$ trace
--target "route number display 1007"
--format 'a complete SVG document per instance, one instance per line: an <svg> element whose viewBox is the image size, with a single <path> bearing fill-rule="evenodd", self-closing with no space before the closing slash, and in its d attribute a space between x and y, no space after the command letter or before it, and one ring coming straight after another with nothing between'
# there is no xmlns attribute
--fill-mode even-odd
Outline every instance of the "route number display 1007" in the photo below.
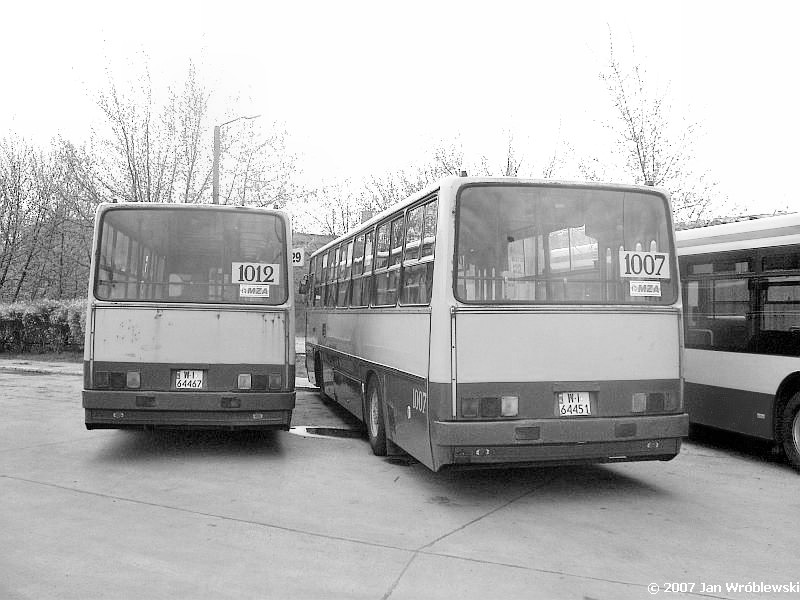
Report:
<svg viewBox="0 0 800 600"><path fill-rule="evenodd" d="M650 252L620 251L619 256L619 260L620 276L630 278L645 278L666 279L670 278L669 254L665 253Z"/></svg>

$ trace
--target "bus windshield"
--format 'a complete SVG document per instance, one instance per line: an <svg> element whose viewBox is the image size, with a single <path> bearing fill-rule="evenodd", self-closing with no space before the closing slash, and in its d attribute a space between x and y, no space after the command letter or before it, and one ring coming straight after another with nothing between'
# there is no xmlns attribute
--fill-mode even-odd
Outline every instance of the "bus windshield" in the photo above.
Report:
<svg viewBox="0 0 800 600"><path fill-rule="evenodd" d="M671 241L667 201L657 194L595 188L506 185L491 184L464 187L458 199L456 234L455 294L458 299L466 303L587 304L671 304L677 300L677 278Z"/></svg>
<svg viewBox="0 0 800 600"><path fill-rule="evenodd" d="M278 305L286 302L288 297L286 243L283 223L278 215L256 213L248 211L234 212L230 209L189 210L164 208L149 208L137 206L115 208L106 212L102 220L96 260L95 295L99 300Z"/></svg>

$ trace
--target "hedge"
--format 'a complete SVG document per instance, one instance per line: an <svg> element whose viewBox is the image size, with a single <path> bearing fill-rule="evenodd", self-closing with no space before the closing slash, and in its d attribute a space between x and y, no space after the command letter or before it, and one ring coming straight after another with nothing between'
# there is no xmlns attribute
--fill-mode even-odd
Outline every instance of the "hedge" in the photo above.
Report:
<svg viewBox="0 0 800 600"><path fill-rule="evenodd" d="M27 352L60 352L68 349L77 351L83 349L86 320L86 300L57 301L53 300L43 300L26 303L18 303L7 305L0 305L0 352L22 353Z"/></svg>

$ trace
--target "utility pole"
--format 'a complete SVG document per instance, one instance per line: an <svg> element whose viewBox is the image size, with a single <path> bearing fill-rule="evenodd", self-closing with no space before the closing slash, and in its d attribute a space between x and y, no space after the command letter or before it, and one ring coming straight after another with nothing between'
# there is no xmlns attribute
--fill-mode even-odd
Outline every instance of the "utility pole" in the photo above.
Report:
<svg viewBox="0 0 800 600"><path fill-rule="evenodd" d="M213 155L213 169L212 192L212 200L213 204L219 204L219 169L220 147L220 126L214 126Z"/></svg>
<svg viewBox="0 0 800 600"><path fill-rule="evenodd" d="M219 204L219 167L221 148L221 128L236 121L244 119L251 120L259 117L262 115L255 115L251 116L241 116L214 127L213 153L212 176L212 200L213 204Z"/></svg>

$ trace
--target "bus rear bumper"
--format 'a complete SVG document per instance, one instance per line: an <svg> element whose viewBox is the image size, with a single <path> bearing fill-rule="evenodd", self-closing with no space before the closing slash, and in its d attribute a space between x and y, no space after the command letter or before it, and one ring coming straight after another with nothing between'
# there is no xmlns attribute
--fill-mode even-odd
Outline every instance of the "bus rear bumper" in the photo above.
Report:
<svg viewBox="0 0 800 600"><path fill-rule="evenodd" d="M83 407L85 411L85 424L87 429L141 429L164 428L195 429L244 429L248 430L289 429L296 396L296 392L246 393L207 393L199 394L187 392L109 391L83 390Z"/></svg>
<svg viewBox="0 0 800 600"><path fill-rule="evenodd" d="M489 422L432 422L432 439L436 441L433 448L436 468L447 464L466 465L493 465L517 463L542 464L559 464L636 461L643 460L670 460L680 452L681 438L688 436L688 414L626 418L576 418L572 420L554 419Z"/></svg>

